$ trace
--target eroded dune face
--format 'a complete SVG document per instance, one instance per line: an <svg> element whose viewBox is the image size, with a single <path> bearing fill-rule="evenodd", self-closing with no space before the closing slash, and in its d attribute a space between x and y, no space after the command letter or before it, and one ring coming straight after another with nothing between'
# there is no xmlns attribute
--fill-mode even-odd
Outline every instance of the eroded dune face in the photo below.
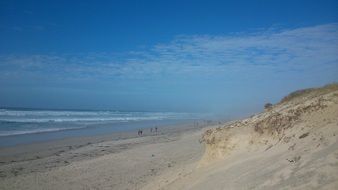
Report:
<svg viewBox="0 0 338 190"><path fill-rule="evenodd" d="M293 93L286 97L279 103L266 110L262 113L255 115L247 119L237 121L230 123L225 126L208 130L204 133L202 138L206 148L205 153L199 164L199 168L209 172L195 184L195 188L203 188L205 184L211 184L214 179L219 178L226 182L213 182L219 184L213 189L328 189L338 189L338 84L333 84L321 88L304 90Z"/></svg>
<svg viewBox="0 0 338 190"><path fill-rule="evenodd" d="M324 133L325 130L332 131L327 128L337 128L338 116L338 85L329 85L322 88L300 91L296 93L295 97L292 97L292 93L277 104L262 113L253 116L247 119L232 122L222 127L207 130L203 135L202 139L206 146L206 152L201 162L207 162L226 157L229 154L240 149L245 149L249 151L260 149L269 149L278 144L286 144L310 136L314 137L318 132Z"/></svg>

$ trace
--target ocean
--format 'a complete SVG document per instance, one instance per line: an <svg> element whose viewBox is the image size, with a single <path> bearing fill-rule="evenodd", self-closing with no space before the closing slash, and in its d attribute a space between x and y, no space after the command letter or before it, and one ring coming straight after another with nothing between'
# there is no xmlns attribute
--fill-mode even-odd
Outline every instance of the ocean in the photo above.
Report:
<svg viewBox="0 0 338 190"><path fill-rule="evenodd" d="M116 132L135 130L142 128L146 128L160 126L173 125L186 122L191 122L205 118L205 114L191 113L159 112L133 112L111 111L90 111L68 110L51 110L29 109L0 109L0 146L8 146L55 139L59 139L68 137L97 135Z"/></svg>

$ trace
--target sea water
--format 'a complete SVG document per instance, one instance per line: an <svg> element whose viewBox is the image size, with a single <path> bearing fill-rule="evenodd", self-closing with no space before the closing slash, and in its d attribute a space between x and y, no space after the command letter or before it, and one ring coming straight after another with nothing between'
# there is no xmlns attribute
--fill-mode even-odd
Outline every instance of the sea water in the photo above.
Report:
<svg viewBox="0 0 338 190"><path fill-rule="evenodd" d="M203 114L189 113L161 112L133 112L111 111L94 111L72 110L51 110L29 109L0 109L0 146L8 146L17 144L21 144L47 140L78 136L95 135L117 132L124 131L134 130L147 127L154 127L158 125L172 125L181 122L196 120L203 118Z"/></svg>

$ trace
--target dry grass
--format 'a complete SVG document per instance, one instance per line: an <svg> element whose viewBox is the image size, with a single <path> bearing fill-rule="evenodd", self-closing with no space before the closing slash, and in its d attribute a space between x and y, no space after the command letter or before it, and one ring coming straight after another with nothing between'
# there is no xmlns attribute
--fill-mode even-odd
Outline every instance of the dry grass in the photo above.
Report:
<svg viewBox="0 0 338 190"><path fill-rule="evenodd" d="M306 96L313 95L311 96L316 96L320 95L333 91L338 90L338 83L333 83L324 86L320 88L311 88L299 90L296 91L291 93L283 98L280 102L280 104L283 103L294 100L294 99Z"/></svg>

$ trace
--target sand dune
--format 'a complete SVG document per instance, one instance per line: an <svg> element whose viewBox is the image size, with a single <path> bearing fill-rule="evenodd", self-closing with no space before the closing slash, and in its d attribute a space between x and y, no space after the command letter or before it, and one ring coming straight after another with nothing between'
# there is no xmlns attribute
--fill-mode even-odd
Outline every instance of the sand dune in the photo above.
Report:
<svg viewBox="0 0 338 190"><path fill-rule="evenodd" d="M205 152L196 169L185 177L173 177L172 183L162 186L162 189L275 189L338 189L338 85L329 85L319 89L310 89L296 92L289 95L279 103L261 113L246 119L232 122L226 125L207 130L203 135L203 141L205 145ZM150 184L144 189L157 189L159 184Z"/></svg>

